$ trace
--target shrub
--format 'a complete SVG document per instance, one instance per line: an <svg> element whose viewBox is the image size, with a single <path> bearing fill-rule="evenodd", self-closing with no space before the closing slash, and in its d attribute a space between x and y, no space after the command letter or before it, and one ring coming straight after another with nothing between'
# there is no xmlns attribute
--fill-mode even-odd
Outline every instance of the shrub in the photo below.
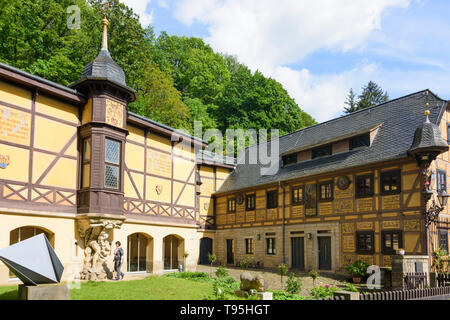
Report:
<svg viewBox="0 0 450 320"><path fill-rule="evenodd" d="M359 291L353 284L347 283L345 289L344 287L344 291L353 292L359 292Z"/></svg>
<svg viewBox="0 0 450 320"><path fill-rule="evenodd" d="M326 286L322 286L314 287L315 288L311 289L310 294L314 299L329 298L334 296L334 291L335 293L338 289L339 288L328 286L330 285L324 285Z"/></svg>
<svg viewBox="0 0 450 320"><path fill-rule="evenodd" d="M290 294L297 294L300 292L301 288L301 281L295 274L291 273L289 276L289 277L286 284L287 284L286 291Z"/></svg>
<svg viewBox="0 0 450 320"><path fill-rule="evenodd" d="M218 278L228 277L227 276L229 275L228 272L224 266L219 266L216 271L215 273Z"/></svg>
<svg viewBox="0 0 450 320"><path fill-rule="evenodd" d="M312 298L308 297L304 297L297 294L293 294L280 290L274 290L270 291L273 293L273 300L309 300Z"/></svg>
<svg viewBox="0 0 450 320"><path fill-rule="evenodd" d="M196 280L199 279L206 280L210 278L210 277L207 273L201 272L191 272L185 271L183 272L178 272L167 274L166 276L170 277L174 277L179 278Z"/></svg>
<svg viewBox="0 0 450 320"><path fill-rule="evenodd" d="M240 262L240 266L245 269L248 269L252 262L253 262L253 258L252 257L248 257L246 258L242 261Z"/></svg>
<svg viewBox="0 0 450 320"><path fill-rule="evenodd" d="M363 277L367 275L367 270L369 266L368 264L360 260L357 260L345 268L350 275L355 276Z"/></svg>

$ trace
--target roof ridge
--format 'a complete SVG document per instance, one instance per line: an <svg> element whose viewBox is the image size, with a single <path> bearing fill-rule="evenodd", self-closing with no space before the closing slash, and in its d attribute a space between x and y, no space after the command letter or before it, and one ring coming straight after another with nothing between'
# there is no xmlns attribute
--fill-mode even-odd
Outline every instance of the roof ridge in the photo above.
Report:
<svg viewBox="0 0 450 320"><path fill-rule="evenodd" d="M438 96L428 89L424 89L417 92L413 93L403 96L390 100L387 101L380 104L376 105L366 108L347 114L328 120L308 127L303 128L288 134L279 137L279 139L301 132L308 129L322 125L326 125L328 123L347 117L352 116L359 113L374 109L378 107L384 106L387 104L407 98L418 94L427 91L437 98L439 100L446 102L446 100L442 99Z"/></svg>

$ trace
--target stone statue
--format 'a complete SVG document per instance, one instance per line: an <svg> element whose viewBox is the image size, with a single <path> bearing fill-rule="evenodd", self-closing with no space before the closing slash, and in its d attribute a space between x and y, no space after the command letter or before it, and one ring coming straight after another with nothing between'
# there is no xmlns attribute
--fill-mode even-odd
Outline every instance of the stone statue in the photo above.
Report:
<svg viewBox="0 0 450 320"><path fill-rule="evenodd" d="M124 219L119 218L115 219L96 216L88 216L77 217L78 221L78 228L79 234L83 242L83 247L85 256L83 262L83 269L80 276L81 280L97 280L112 279L113 261L111 243L109 240L112 230L120 228Z"/></svg>

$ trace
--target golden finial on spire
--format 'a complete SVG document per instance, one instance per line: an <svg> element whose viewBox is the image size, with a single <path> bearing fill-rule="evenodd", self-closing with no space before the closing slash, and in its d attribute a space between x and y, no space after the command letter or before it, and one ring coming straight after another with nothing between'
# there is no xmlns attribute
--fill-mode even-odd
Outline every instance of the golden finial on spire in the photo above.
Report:
<svg viewBox="0 0 450 320"><path fill-rule="evenodd" d="M104 17L102 21L103 29L102 45L102 49L108 50L108 46L107 31L107 26L109 25L109 21L107 20L106 15L107 10L109 7L109 2L107 2L105 3L104 12Z"/></svg>
<svg viewBox="0 0 450 320"><path fill-rule="evenodd" d="M426 115L424 116L429 116L430 115L430 111L428 110L426 110L424 114Z"/></svg>

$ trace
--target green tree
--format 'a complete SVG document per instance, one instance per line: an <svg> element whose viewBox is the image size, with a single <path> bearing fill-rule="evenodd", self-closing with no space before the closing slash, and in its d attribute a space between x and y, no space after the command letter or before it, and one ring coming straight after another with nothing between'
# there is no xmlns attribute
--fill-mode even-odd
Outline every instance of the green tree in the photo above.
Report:
<svg viewBox="0 0 450 320"><path fill-rule="evenodd" d="M383 103L389 100L388 93L383 91L381 87L379 87L375 82L371 81L367 85L362 88L362 93L358 97L358 110L366 108Z"/></svg>
<svg viewBox="0 0 450 320"><path fill-rule="evenodd" d="M181 94L173 85L172 79L162 72L154 62L148 61L143 68L143 75L136 83L138 87L138 100L129 106L130 111L132 111L156 121L177 128L190 129L189 118L189 108L183 102L181 98Z"/></svg>
<svg viewBox="0 0 450 320"><path fill-rule="evenodd" d="M353 89L350 89L349 93L347 96L345 104L348 106L346 107L344 107L344 112L348 114L348 113L352 113L356 111L357 111L357 106L358 102L356 101L356 97L354 92Z"/></svg>
<svg viewBox="0 0 450 320"><path fill-rule="evenodd" d="M369 81L367 85L363 87L360 95L356 99L356 97L354 92L352 88L347 96L345 104L348 106L344 108L344 112L347 114L380 104L388 101L389 97L388 93L383 91L383 89L373 81Z"/></svg>

